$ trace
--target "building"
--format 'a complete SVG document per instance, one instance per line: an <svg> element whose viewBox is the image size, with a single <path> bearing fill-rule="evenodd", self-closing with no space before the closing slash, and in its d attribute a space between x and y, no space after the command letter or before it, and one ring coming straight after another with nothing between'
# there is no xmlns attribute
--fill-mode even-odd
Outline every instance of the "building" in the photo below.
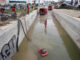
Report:
<svg viewBox="0 0 80 60"><path fill-rule="evenodd" d="M0 5L4 5L6 2L6 0L0 0Z"/></svg>
<svg viewBox="0 0 80 60"><path fill-rule="evenodd" d="M9 0L9 3L26 3L26 0Z"/></svg>
<svg viewBox="0 0 80 60"><path fill-rule="evenodd" d="M76 7L80 6L80 0L71 0L71 4Z"/></svg>
<svg viewBox="0 0 80 60"><path fill-rule="evenodd" d="M59 0L57 1L62 2L67 1L65 0Z"/></svg>
<svg viewBox="0 0 80 60"><path fill-rule="evenodd" d="M34 1L36 2L38 0L13 0L9 0L9 3L17 3L15 4L20 3L22 4L23 3L34 3Z"/></svg>

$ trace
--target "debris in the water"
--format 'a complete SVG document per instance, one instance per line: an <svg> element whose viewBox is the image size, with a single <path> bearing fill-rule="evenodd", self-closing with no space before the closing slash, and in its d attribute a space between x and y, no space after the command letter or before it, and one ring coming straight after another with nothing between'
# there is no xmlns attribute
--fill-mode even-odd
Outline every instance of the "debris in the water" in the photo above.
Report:
<svg viewBox="0 0 80 60"><path fill-rule="evenodd" d="M44 49L39 49L38 52L42 57L43 55L43 57L48 55L48 52Z"/></svg>

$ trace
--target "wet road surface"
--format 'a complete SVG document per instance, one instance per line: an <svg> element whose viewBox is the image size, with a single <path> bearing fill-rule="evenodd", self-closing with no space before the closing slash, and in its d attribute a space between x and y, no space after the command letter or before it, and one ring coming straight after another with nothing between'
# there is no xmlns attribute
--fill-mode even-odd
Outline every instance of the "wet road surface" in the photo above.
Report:
<svg viewBox="0 0 80 60"><path fill-rule="evenodd" d="M17 53L13 56L12 60L73 60L71 59L66 47L65 48L64 40L63 42L61 35L60 37L60 33L57 28L54 20L50 11L47 16L38 16L38 18L36 18L36 20L34 24L29 32L29 35L32 41L28 42L24 37L24 39L22 43L19 48L19 52ZM38 53L37 51L39 51L37 50L41 48L45 48L48 52L49 53L48 56L44 57L41 57ZM45 28L45 22L47 19L47 25ZM63 31L62 33L64 33Z"/></svg>

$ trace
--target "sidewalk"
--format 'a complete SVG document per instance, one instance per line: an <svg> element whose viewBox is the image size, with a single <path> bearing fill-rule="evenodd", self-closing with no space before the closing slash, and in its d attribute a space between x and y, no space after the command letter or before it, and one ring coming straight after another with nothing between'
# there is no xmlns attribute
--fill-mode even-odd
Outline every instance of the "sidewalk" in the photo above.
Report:
<svg viewBox="0 0 80 60"><path fill-rule="evenodd" d="M73 17L80 18L80 11L76 10L72 10L66 9L55 9L58 10L60 12L64 13Z"/></svg>
<svg viewBox="0 0 80 60"><path fill-rule="evenodd" d="M65 31L68 33L69 36L71 37L74 43L76 44L77 47L78 47L78 49L80 50L80 27L79 26L80 26L80 18L77 18L77 16L79 16L80 15L80 12L76 10L75 10L75 13L74 10L71 10L69 11L70 10L62 9L62 10L60 9L58 10L58 9L55 9L53 10L54 14L58 22L60 23L62 27L65 29ZM71 11L71 12L70 12ZM79 13L78 12L79 12ZM77 14L77 15L76 14ZM58 17L58 18L57 18Z"/></svg>

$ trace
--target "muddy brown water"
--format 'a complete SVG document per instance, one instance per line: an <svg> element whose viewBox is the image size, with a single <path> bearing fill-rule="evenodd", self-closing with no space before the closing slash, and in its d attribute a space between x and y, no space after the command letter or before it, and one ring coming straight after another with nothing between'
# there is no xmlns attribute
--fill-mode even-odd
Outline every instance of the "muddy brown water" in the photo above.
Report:
<svg viewBox="0 0 80 60"><path fill-rule="evenodd" d="M78 48L76 46L72 40L61 26L57 21L52 15L51 13L53 12L49 12L48 15L43 17L44 16L38 16L35 21L33 25L32 26L32 27L28 33L30 38L32 41L28 41L25 37L24 39L20 46L19 47L19 52L16 53L12 58L12 60L80 60L80 52ZM36 51L41 48L45 48L48 52L49 53L48 56L44 57L41 57L39 53ZM45 28L44 21L45 23L45 19L47 19L47 28Z"/></svg>

